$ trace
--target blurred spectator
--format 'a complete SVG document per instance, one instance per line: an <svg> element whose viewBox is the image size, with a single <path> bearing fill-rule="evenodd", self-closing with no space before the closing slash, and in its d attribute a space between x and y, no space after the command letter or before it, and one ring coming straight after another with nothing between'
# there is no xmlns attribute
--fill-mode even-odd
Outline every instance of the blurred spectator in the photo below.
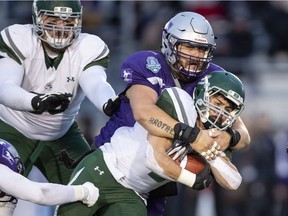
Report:
<svg viewBox="0 0 288 216"><path fill-rule="evenodd" d="M275 166L276 176L276 186L274 187L273 196L274 200L273 211L273 215L277 216L281 216L288 215L288 154L287 150L288 142L288 130L284 130L277 133L275 137L276 155L275 153L276 162Z"/></svg>
<svg viewBox="0 0 288 216"><path fill-rule="evenodd" d="M287 20L288 20L288 2L286 1L269 1L270 5L269 10L266 11L266 15L263 18L264 23L267 30L271 38L271 44L269 52L269 55L276 57L279 56L288 56L288 29L285 25L284 26L282 21Z"/></svg>

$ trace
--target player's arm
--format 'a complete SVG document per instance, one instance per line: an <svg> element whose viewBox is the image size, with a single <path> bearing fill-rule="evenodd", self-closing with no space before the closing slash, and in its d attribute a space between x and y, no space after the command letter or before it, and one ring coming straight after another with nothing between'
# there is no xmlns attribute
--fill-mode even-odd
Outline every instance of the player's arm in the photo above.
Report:
<svg viewBox="0 0 288 216"><path fill-rule="evenodd" d="M173 161L171 157L167 154L167 150L171 147L171 140L166 138L163 138L151 135L148 135L148 139L147 137L148 142L152 145L153 153L154 157L156 161L159 166L167 176L175 181L177 180L181 172L182 168Z"/></svg>
<svg viewBox="0 0 288 216"><path fill-rule="evenodd" d="M234 146L232 147L230 146L233 151L237 151L242 149L248 147L251 141L251 139L248 130L240 117L239 116L233 124L232 129L238 131L240 135L240 139L238 143Z"/></svg>
<svg viewBox="0 0 288 216"><path fill-rule="evenodd" d="M148 140L149 142L152 146L153 151L153 155L155 159L158 166L162 169L160 173L165 173L166 179L172 180L193 188L194 189L198 189L193 186L198 185L197 187L199 187L199 185L203 185L203 180L209 181L209 182L206 187L212 182L208 180L207 176L210 174L210 168L208 164L203 170L202 170L197 174L195 174L187 170L174 162L172 158L167 154L167 150L172 146L171 141L171 140L165 138L161 138L156 136L150 135L148 135ZM155 166L150 166L150 169L156 173L157 173L157 168L156 164ZM201 186L202 190L204 187Z"/></svg>
<svg viewBox="0 0 288 216"><path fill-rule="evenodd" d="M157 92L151 88L147 86L143 85L134 84L127 90L126 95L128 97L133 113L134 119L139 123L150 133L156 136L169 138L172 139L174 135L173 130L174 126L178 121L172 118L157 106L156 107L156 102L158 97ZM161 125L156 122L162 123ZM167 125L164 128L163 125Z"/></svg>
<svg viewBox="0 0 288 216"><path fill-rule="evenodd" d="M170 139L174 139L174 131L175 125L180 122L174 119L156 105L156 103L158 96L156 92L152 89L144 85L133 85L127 90L126 94L129 99L130 104L132 109L135 120L139 123L152 135L166 138ZM216 131L211 134L208 130L200 130L195 138L197 138L195 142L191 143L193 149L200 153L203 151L207 151L211 146L214 138L218 136L219 132ZM182 137L185 141L191 139L188 137ZM188 134L183 131L182 130L183 134Z"/></svg>
<svg viewBox="0 0 288 216"><path fill-rule="evenodd" d="M228 157L224 156L218 156L213 160L207 161L210 165L213 174L218 184L219 184L224 188L228 190L236 190L240 185L242 181L242 178L236 167L232 164Z"/></svg>
<svg viewBox="0 0 288 216"><path fill-rule="evenodd" d="M27 91L20 87L23 79L24 74L24 70L23 66L19 64L15 61L14 60L7 57L5 58L1 58L0 61L0 69L1 67L0 74L0 103L6 106L16 110L25 111L33 111L32 104L31 106L31 101L35 94L27 92Z"/></svg>
<svg viewBox="0 0 288 216"><path fill-rule="evenodd" d="M0 164L0 172L2 177L0 179L0 189L6 193L20 199L43 205L55 205L62 204L70 202L81 201L89 206L93 205L97 201L99 194L99 190L91 183L86 183L82 185L69 186L57 184L47 183L40 183L31 181L23 176L13 171L4 165Z"/></svg>
<svg viewBox="0 0 288 216"><path fill-rule="evenodd" d="M12 109L22 111L28 111L40 114L47 110L50 114L54 114L65 111L70 101L71 94L62 93L60 92L48 94L37 94L31 93L22 88L21 85L23 79L24 73L24 67L12 59L7 57L5 58L0 58L0 103Z"/></svg>
<svg viewBox="0 0 288 216"><path fill-rule="evenodd" d="M82 89L89 100L101 111L102 111L103 104L107 102L108 100L109 99L115 97L115 92L111 86L107 81L107 76L104 67L97 65L90 67L84 71L81 75L79 79L79 83Z"/></svg>
<svg viewBox="0 0 288 216"><path fill-rule="evenodd" d="M228 148L232 149L233 151L237 151L245 148L250 145L251 139L249 133L245 125L239 116L234 123L233 122L232 128L233 129L228 132L226 131L222 131L219 136L215 137L215 139L220 146L222 151L226 150Z"/></svg>

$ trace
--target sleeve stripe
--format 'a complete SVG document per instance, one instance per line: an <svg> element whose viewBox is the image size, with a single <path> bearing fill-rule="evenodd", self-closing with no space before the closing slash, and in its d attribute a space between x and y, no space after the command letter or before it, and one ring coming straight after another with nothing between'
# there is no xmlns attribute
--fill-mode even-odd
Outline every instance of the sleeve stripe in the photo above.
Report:
<svg viewBox="0 0 288 216"><path fill-rule="evenodd" d="M103 50L97 58L98 59L99 59L104 55L105 55L108 49L107 45L105 43L105 46Z"/></svg>
<svg viewBox="0 0 288 216"><path fill-rule="evenodd" d="M177 112L179 116L180 113L182 119L184 120L181 122L188 124L189 122L188 123L188 118L183 104L181 99L180 98L179 94L177 90L177 88L171 88L171 89L173 92L174 93L170 95L173 96L171 95L175 96L175 98L173 97L175 99L172 99L178 101L175 103L174 101L174 105L178 105L179 107L179 112ZM175 106L176 110L178 110L177 107L176 108Z"/></svg>
<svg viewBox="0 0 288 216"><path fill-rule="evenodd" d="M10 34L8 28L6 28L5 31L7 37L10 44L16 53L22 60L23 62L25 59L25 57L16 46L12 39Z"/></svg>

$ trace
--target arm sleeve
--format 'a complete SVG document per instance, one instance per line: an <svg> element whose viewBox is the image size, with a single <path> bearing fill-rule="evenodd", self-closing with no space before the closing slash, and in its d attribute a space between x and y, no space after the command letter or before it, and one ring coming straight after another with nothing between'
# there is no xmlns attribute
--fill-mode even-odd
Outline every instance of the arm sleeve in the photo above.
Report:
<svg viewBox="0 0 288 216"><path fill-rule="evenodd" d="M24 73L24 69L23 69L22 65L20 65L15 61L7 57L5 58L1 58L0 61L0 66L1 70L0 73L0 103L6 106L16 110L25 111L33 111L32 104L31 106L31 101L35 94L28 92L19 86L21 85Z"/></svg>
<svg viewBox="0 0 288 216"><path fill-rule="evenodd" d="M56 205L71 202L77 201L77 200L73 186L69 186L57 184L46 183L42 183L34 182L15 172L14 172L4 165L0 164L0 171L1 175L0 182L0 189L6 193L20 199L24 200L43 205Z"/></svg>
<svg viewBox="0 0 288 216"><path fill-rule="evenodd" d="M79 83L82 89L89 100L101 111L102 111L103 104L107 102L107 100L116 96L114 90L111 86L107 81L107 76L105 72L104 67L100 66L93 66L84 71L81 75L79 79Z"/></svg>

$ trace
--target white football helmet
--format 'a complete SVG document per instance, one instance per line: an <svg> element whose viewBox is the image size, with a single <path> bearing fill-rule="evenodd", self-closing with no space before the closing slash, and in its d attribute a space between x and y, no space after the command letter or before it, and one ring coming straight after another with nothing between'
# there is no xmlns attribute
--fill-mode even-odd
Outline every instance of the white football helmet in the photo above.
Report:
<svg viewBox="0 0 288 216"><path fill-rule="evenodd" d="M212 59L214 51L216 47L215 38L212 27L206 19L202 15L192 12L181 12L169 20L165 26L162 33L162 42L161 51L164 55L167 62L173 70L173 74L178 78L186 82L193 81L194 78L202 75L209 65L209 63ZM185 54L177 50L180 44L187 44L193 47L197 47L206 52L203 58L198 57ZM180 57L185 59L192 64L196 65L196 69L186 68L179 64L179 59Z"/></svg>

